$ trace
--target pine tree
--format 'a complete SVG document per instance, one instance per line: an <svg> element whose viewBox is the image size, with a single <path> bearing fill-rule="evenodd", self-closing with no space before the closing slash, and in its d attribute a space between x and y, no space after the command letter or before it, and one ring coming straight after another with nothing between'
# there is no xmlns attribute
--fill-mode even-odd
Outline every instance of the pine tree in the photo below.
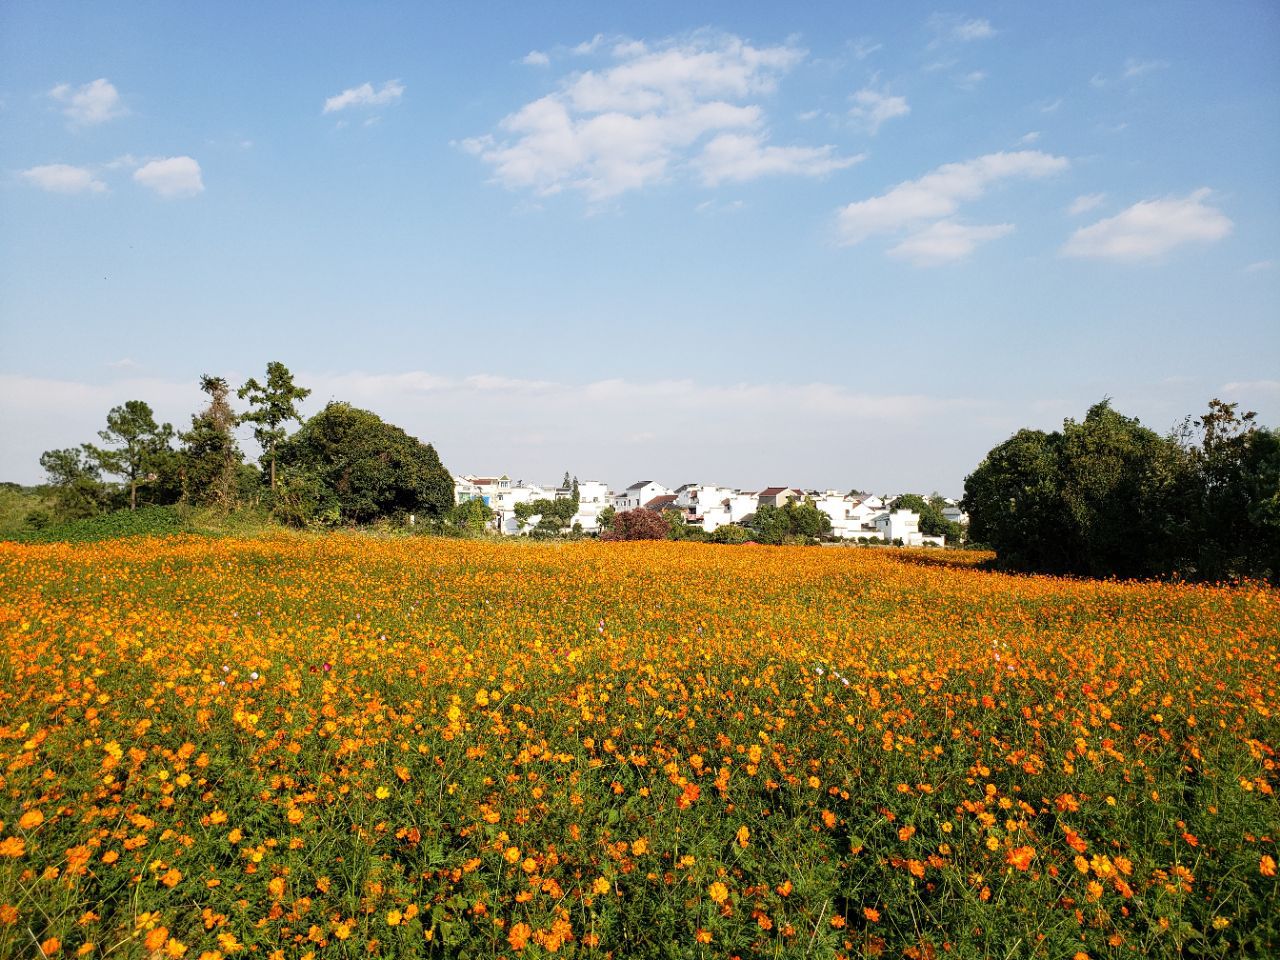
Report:
<svg viewBox="0 0 1280 960"><path fill-rule="evenodd" d="M191 430L181 435L183 454L184 497L193 503L224 508L233 507L236 497L237 477L244 458L232 431L238 419L229 402L230 388L222 377L201 376L201 389L210 396L209 406L193 416Z"/></svg>

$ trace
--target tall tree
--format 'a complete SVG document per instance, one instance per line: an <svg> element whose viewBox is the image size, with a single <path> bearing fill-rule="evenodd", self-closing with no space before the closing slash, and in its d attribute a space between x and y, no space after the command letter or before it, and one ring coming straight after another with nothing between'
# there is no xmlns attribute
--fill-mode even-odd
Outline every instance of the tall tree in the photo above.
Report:
<svg viewBox="0 0 1280 960"><path fill-rule="evenodd" d="M108 412L106 429L99 432L99 438L110 447L105 449L86 444L84 450L100 470L123 478L129 489L130 510L136 509L139 484L161 481L172 471L173 452L171 444L175 431L169 423L157 424L152 409L144 401L132 400Z"/></svg>
<svg viewBox="0 0 1280 960"><path fill-rule="evenodd" d="M222 377L201 376L200 387L210 398L209 406L193 416L191 429L182 435L184 494L192 502L226 508L234 503L243 456L233 433L237 417L229 402L230 388Z"/></svg>
<svg viewBox="0 0 1280 960"><path fill-rule="evenodd" d="M238 397L249 402L251 409L241 416L241 422L254 424L254 437L263 449L263 459L269 466L270 483L273 490L276 486L276 470L277 448L286 436L284 425L291 421L302 422L296 404L310 395L311 390L296 386L290 371L279 361L268 362L265 386L252 377L237 392Z"/></svg>

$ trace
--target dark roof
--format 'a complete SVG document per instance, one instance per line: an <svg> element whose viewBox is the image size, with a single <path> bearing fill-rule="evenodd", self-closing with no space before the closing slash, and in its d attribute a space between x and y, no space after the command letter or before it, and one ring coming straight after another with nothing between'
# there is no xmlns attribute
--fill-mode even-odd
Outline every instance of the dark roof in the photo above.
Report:
<svg viewBox="0 0 1280 960"><path fill-rule="evenodd" d="M790 492L793 488L785 487L770 487L760 491L760 496L776 496L784 492Z"/></svg>
<svg viewBox="0 0 1280 960"><path fill-rule="evenodd" d="M663 495L653 498L644 505L645 509L660 511L672 506L677 498L675 495Z"/></svg>
<svg viewBox="0 0 1280 960"><path fill-rule="evenodd" d="M654 481L648 480L640 481L633 484L626 489L633 490L640 489L648 485Z"/></svg>

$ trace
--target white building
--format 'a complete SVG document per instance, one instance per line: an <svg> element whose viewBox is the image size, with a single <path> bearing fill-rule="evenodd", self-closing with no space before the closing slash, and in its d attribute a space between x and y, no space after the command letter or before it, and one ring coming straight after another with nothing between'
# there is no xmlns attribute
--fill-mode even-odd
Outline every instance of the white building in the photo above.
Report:
<svg viewBox="0 0 1280 960"><path fill-rule="evenodd" d="M455 477L455 500L460 503L473 499L480 499L495 512L493 528L504 534L520 534L522 530L515 516L515 505L540 499L551 499L552 493L543 487L512 480L505 475L481 477L470 475Z"/></svg>
<svg viewBox="0 0 1280 960"><path fill-rule="evenodd" d="M584 532L593 533L599 529L599 513L614 502L606 483L594 480L578 481L578 491L579 503L578 510L570 520L570 527L579 524ZM572 487L567 488L561 487L556 490L556 499L568 499L572 497Z"/></svg>
<svg viewBox="0 0 1280 960"><path fill-rule="evenodd" d="M668 495L673 491L654 481L646 480L632 484L624 492L613 495L613 505L616 511L621 512L640 508L656 497Z"/></svg>

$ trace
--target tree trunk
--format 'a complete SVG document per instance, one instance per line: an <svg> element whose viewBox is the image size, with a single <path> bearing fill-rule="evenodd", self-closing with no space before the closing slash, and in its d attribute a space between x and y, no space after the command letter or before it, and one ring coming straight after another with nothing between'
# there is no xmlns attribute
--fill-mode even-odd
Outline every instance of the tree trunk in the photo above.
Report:
<svg viewBox="0 0 1280 960"><path fill-rule="evenodd" d="M136 497L137 483L136 479L131 479L130 487L131 491L131 505L130 507L131 511L136 510Z"/></svg>
<svg viewBox="0 0 1280 960"><path fill-rule="evenodd" d="M271 450L270 467L270 486L272 491L274 492L276 485L276 462L274 452L274 443Z"/></svg>

